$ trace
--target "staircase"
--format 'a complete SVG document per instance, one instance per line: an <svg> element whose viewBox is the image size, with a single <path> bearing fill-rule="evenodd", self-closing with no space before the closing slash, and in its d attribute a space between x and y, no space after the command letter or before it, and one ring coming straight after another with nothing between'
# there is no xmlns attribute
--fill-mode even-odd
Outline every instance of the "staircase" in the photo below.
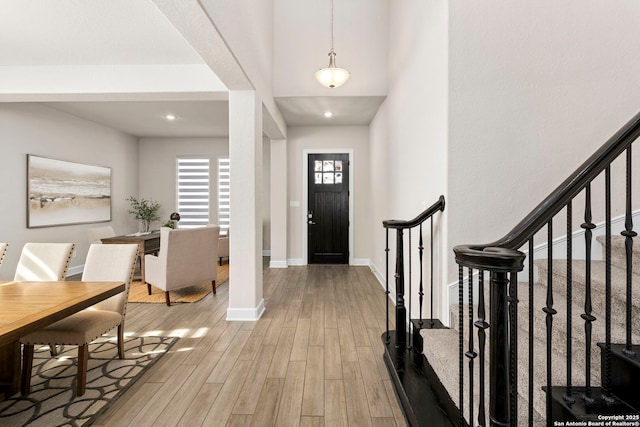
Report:
<svg viewBox="0 0 640 427"><path fill-rule="evenodd" d="M533 372L530 376L528 355L529 339L528 328L529 302L527 296L529 283L518 283L521 291L518 324L518 366L524 368L518 370L517 382L518 396L518 425L529 425L529 411L531 407L532 426L545 425L546 393L543 389L546 372L546 349L545 314L542 309L546 304L546 280L548 272L548 263L545 258L535 262L539 280L534 283L533 292L534 299L533 310L534 324L539 326L534 330L533 351ZM610 405L589 410L581 407L582 389L574 388L576 384L584 385L587 372L584 357L572 358L571 376L574 389L571 394L577 403L569 404L562 393L553 399L553 420L566 421L573 419L597 421L597 415L620 414L632 416L640 411L640 367L640 352L636 353L635 362L628 365L624 361L629 359L614 351L614 358L622 370L613 381L611 390L615 400L620 402L620 406ZM423 355L442 383L443 400L449 399L459 408L458 364L460 311L461 306L463 325L468 326L469 304L452 306L451 315L453 329L421 329L420 334L424 343ZM554 319L552 334L552 376L555 386L566 386L568 353L567 340L567 260L552 260L552 275L554 283L554 307L558 313ZM601 354L599 346L605 341L604 317L605 275L605 261L591 261L591 282L593 298L593 314L596 319L592 324L592 336L590 372L591 384L601 384ZM572 290L571 353L584 354L586 346L584 320L579 316L584 312L585 290L585 261L573 259ZM624 237L612 238L612 307L625 307L626 257L624 247ZM625 342L625 310L612 310L612 342ZM474 396L476 418L472 424L467 410L464 423L479 426L479 394L477 389ZM640 326L640 297L634 299L632 306L633 323ZM633 289L640 289L640 269L633 269ZM636 246L633 252L634 267L640 264L640 249ZM529 379L533 379L533 399L529 400L527 393ZM640 327L631 333L633 342L640 342ZM468 394L469 384L468 378L462 389ZM485 379L485 390L489 389L489 375ZM597 240L603 247L605 239L602 235ZM478 312L478 305L472 305L473 314ZM486 283L484 300L489 301ZM476 370L474 380L477 385L479 375ZM473 323L478 321L477 315L473 315ZM485 406L485 421L489 418ZM465 398L467 405L471 399Z"/></svg>
<svg viewBox="0 0 640 427"><path fill-rule="evenodd" d="M640 426L640 250L633 227L633 166L632 145L640 136L640 114L637 114L505 236L491 243L455 246L454 253L458 269L458 300L452 309L453 328L447 329L434 317L406 322L406 313L411 311L411 294L419 294L418 313L423 314L423 245L421 221L383 221L387 236L387 294L389 290L389 230L396 230L395 279L396 296L395 331L388 329L382 337L385 347L384 359L409 424L413 426L555 426L583 425ZM419 286L412 288L411 255L411 229L419 226ZM594 238L595 225L592 213L592 191L598 191L593 199L604 201L603 235ZM624 212L624 229L618 234L612 234L612 193L624 199L614 210ZM567 235L566 249L562 254L554 253L553 239L559 234ZM584 248L573 250L573 232L582 229ZM534 242L548 242L546 255L535 258ZM616 177L625 176L622 188L612 188L612 169ZM404 235L409 232L408 269L406 264ZM592 247L602 245L602 259L597 259ZM554 233L554 227L563 226L567 233ZM409 311L404 300L407 294L409 302Z"/></svg>

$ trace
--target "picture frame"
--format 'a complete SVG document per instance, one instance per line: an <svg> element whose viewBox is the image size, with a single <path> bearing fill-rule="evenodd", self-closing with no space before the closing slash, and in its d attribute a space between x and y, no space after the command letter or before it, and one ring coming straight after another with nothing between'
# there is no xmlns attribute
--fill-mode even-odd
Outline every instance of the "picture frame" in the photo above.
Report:
<svg viewBox="0 0 640 427"><path fill-rule="evenodd" d="M27 154L27 228L36 228L111 221L111 168L100 166L55 159Z"/></svg>

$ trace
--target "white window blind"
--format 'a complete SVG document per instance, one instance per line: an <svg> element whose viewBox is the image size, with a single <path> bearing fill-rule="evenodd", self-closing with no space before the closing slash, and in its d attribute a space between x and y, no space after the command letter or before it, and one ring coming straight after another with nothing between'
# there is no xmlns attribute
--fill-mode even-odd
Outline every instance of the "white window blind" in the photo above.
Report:
<svg viewBox="0 0 640 427"><path fill-rule="evenodd" d="M230 223L230 162L228 157L220 157L218 160L218 223L220 227L220 233L226 236Z"/></svg>
<svg viewBox="0 0 640 427"><path fill-rule="evenodd" d="M209 222L209 211L210 207L209 202L210 170L208 158L192 158L186 157L177 159L178 203L178 211L181 217L179 224L179 228L192 228L206 226Z"/></svg>

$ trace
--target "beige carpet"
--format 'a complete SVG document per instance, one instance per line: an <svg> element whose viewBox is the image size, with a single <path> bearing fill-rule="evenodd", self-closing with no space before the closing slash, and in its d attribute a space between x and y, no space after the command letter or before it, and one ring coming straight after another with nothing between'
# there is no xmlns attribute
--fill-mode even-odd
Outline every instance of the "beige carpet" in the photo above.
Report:
<svg viewBox="0 0 640 427"><path fill-rule="evenodd" d="M212 292L211 282L204 282L204 283L180 289L174 291L170 291L170 295L171 303L191 303L199 301ZM128 301L134 303L165 303L165 294L163 290L152 286L152 295L148 295L147 286L140 281L134 281L131 286ZM217 272L216 287L217 289L228 281L229 273L229 264L227 263L217 267Z"/></svg>

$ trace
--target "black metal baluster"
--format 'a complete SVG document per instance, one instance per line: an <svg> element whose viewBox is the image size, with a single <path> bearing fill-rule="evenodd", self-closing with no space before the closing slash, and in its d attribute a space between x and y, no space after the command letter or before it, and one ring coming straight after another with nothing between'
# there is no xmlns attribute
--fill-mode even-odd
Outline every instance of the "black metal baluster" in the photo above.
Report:
<svg viewBox="0 0 640 427"><path fill-rule="evenodd" d="M431 231L430 240L430 261L431 265L430 276L430 324L432 328L434 325L433 307L434 293L434 280L433 257L433 240L434 242L433 233L433 215L430 221L430 228L431 226L430 233Z"/></svg>
<svg viewBox="0 0 640 427"><path fill-rule="evenodd" d="M490 338L490 425L505 426L510 425L510 407L508 403L510 395L509 354L509 321L507 295L507 287L509 282L508 273L499 271L491 271L490 288L491 296L490 309L491 313L490 320L491 325Z"/></svg>
<svg viewBox="0 0 640 427"><path fill-rule="evenodd" d="M384 230L386 231L385 260L386 265L385 276L385 283L386 305L386 335L385 344L389 344L390 340L389 329L389 297L390 293L389 288L389 250L390 252L389 245L389 229L387 228Z"/></svg>
<svg viewBox="0 0 640 427"><path fill-rule="evenodd" d="M468 311L469 319L468 323L469 333L469 348L465 355L469 360L469 423L473 427L474 417L474 361L478 354L474 350L473 316L473 269L469 268L468 280L469 286L468 295L469 313Z"/></svg>
<svg viewBox="0 0 640 427"><path fill-rule="evenodd" d="M396 264L396 337L396 348L405 348L406 344L406 310L404 298L404 259L403 236L403 230L399 227L396 231L397 235Z"/></svg>
<svg viewBox="0 0 640 427"><path fill-rule="evenodd" d="M412 350L413 344L413 338L411 317L412 315L412 286L411 288L412 280L412 237L411 228L408 228L408 251L409 255L408 258L409 262L408 264L409 268L408 277L408 296L409 294L408 302L409 324L408 323L409 333L409 343L408 348Z"/></svg>
<svg viewBox="0 0 640 427"><path fill-rule="evenodd" d="M509 289L509 293L510 329L509 334L511 355L510 353L511 397L510 407L511 409L511 425L516 426L518 417L517 412L517 369L518 353L517 349L518 335L518 323L517 306L518 302L517 281L517 272L512 272L510 276Z"/></svg>
<svg viewBox="0 0 640 427"><path fill-rule="evenodd" d="M604 370L603 388L605 400L612 401L610 389L611 383L611 181L610 164L605 168L605 228L606 232L605 261L605 347Z"/></svg>
<svg viewBox="0 0 640 427"><path fill-rule="evenodd" d="M423 299L424 295L423 288L423 253L424 249L423 244L423 239L422 222L419 228L420 233L419 238L419 257L420 271L419 294L419 325L421 329L423 325L423 316L422 312L423 308Z"/></svg>
<svg viewBox="0 0 640 427"><path fill-rule="evenodd" d="M567 268L566 272L567 280L566 284L567 288L566 292L567 298L566 314L567 328L567 336L566 351L567 355L566 360L566 392L564 396L565 401L572 403L576 402L572 395L572 279L572 203L570 200L567 205L567 256Z"/></svg>
<svg viewBox="0 0 640 427"><path fill-rule="evenodd" d="M542 309L546 314L546 336L547 340L546 349L547 366L546 379L547 388L546 401L546 416L548 420L552 419L552 401L551 397L552 375L552 337L553 317L557 312L553 307L553 233L552 229L553 219L547 223L547 249L548 263L547 285L546 306Z"/></svg>
<svg viewBox="0 0 640 427"><path fill-rule="evenodd" d="M464 350L463 325L463 308L464 300L463 296L464 288L463 280L464 282L463 267L459 266L458 300L459 308L458 324L459 336L458 348L459 354L459 400L460 422L461 426L465 424L464 417L464 364L463 360L464 356L463 354Z"/></svg>
<svg viewBox="0 0 640 427"><path fill-rule="evenodd" d="M585 202L585 221L581 226L585 231L585 296L584 313L580 317L585 320L585 394L582 398L588 403L592 403L591 392L591 348L592 322L596 320L592 313L591 284L592 229L596 226L592 223L591 202L591 183L586 185Z"/></svg>
<svg viewBox="0 0 640 427"><path fill-rule="evenodd" d="M479 270L478 287L478 317L475 325L478 329L479 355L479 387L480 391L479 396L478 426L486 426L485 384L485 355L486 329L490 327L486 321L484 291L484 270Z"/></svg>
<svg viewBox="0 0 640 427"><path fill-rule="evenodd" d="M529 238L529 263L529 336L529 366L528 389L528 402L533 402L533 394L534 388L533 383L534 375L534 343L535 339L534 332L534 242L533 238ZM530 403L528 410L528 416L529 426L533 426L533 405Z"/></svg>
<svg viewBox="0 0 640 427"><path fill-rule="evenodd" d="M621 232L625 239L626 265L626 344L623 352L630 357L634 357L636 352L632 350L632 301L633 245L633 238L638 235L633 229L633 224L631 208L632 200L632 175L631 152L631 146L627 149L626 156L626 203L625 230Z"/></svg>

